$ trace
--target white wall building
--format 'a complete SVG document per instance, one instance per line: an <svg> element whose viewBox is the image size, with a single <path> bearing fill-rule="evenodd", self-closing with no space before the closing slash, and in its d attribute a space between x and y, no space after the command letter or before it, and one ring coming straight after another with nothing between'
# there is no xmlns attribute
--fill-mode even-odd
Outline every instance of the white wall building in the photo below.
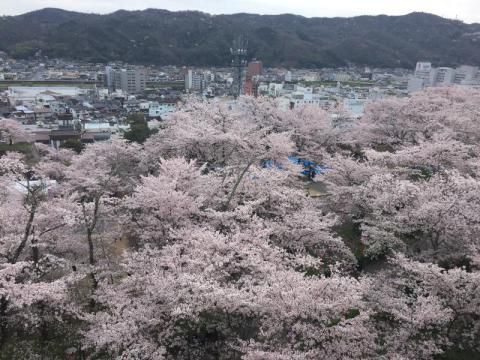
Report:
<svg viewBox="0 0 480 360"><path fill-rule="evenodd" d="M114 87L114 83L115 73L114 69L110 66L106 66L105 69L105 85L110 92L113 91Z"/></svg>
<svg viewBox="0 0 480 360"><path fill-rule="evenodd" d="M145 90L146 86L146 78L147 78L145 69L141 68L134 68L132 69L122 69L113 71L114 77L114 87L116 90L121 89L125 93L130 94L134 94L139 93Z"/></svg>
<svg viewBox="0 0 480 360"><path fill-rule="evenodd" d="M195 72L191 69L186 73L185 78L185 89L188 90L202 91L206 89L207 85L207 79L211 79L210 73L204 74Z"/></svg>
<svg viewBox="0 0 480 360"><path fill-rule="evenodd" d="M416 78L422 79L423 81L424 86L428 86L432 85L434 76L432 64L429 62L417 62L415 71L414 76Z"/></svg>
<svg viewBox="0 0 480 360"><path fill-rule="evenodd" d="M344 107L349 113L353 118L359 118L363 116L365 107L368 101L367 99L344 99L343 102Z"/></svg>
<svg viewBox="0 0 480 360"><path fill-rule="evenodd" d="M421 90L426 87L433 86L447 86L455 84L459 85L474 86L480 85L480 73L478 67L464 65L457 68L443 67L433 68L430 62L418 62L415 69L414 76L409 79L408 86L408 91L409 93Z"/></svg>
<svg viewBox="0 0 480 360"><path fill-rule="evenodd" d="M164 103L152 102L151 104L150 102L149 113L149 117L152 118L161 117L166 114L169 113L176 111L176 104L174 103Z"/></svg>
<svg viewBox="0 0 480 360"><path fill-rule="evenodd" d="M20 86L16 87L9 87L8 89L7 96L11 105L14 106L20 104L29 103L33 104L36 103L36 99L41 95L52 96L52 97L59 96L68 96L73 97L84 94L87 90L75 87L71 87L67 86L63 87L59 86L45 87L35 87Z"/></svg>
<svg viewBox="0 0 480 360"><path fill-rule="evenodd" d="M436 68L434 72L434 80L433 85L436 86L444 86L453 84L455 77L455 71L453 68L445 67L439 67L441 68Z"/></svg>
<svg viewBox="0 0 480 360"><path fill-rule="evenodd" d="M287 71L287 73L285 75L285 80L286 82L290 82L294 81L294 77L291 71Z"/></svg>
<svg viewBox="0 0 480 360"><path fill-rule="evenodd" d="M337 73L335 74L334 75L334 81L338 81L343 82L352 80L351 79L351 75L347 73Z"/></svg>
<svg viewBox="0 0 480 360"><path fill-rule="evenodd" d="M473 82L475 82L475 78L479 72L479 68L474 66L470 66L464 65L456 69L456 71L454 81L455 84L465 84L467 85Z"/></svg>

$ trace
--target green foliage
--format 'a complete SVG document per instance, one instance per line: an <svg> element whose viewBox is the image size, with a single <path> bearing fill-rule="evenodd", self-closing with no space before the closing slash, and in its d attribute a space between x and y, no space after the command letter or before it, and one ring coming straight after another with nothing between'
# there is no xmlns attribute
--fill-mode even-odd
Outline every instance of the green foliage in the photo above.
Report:
<svg viewBox="0 0 480 360"><path fill-rule="evenodd" d="M428 180L435 174L436 170L434 167L428 166L415 166L417 167L412 167L412 172L409 177L410 180L415 181L421 181Z"/></svg>
<svg viewBox="0 0 480 360"><path fill-rule="evenodd" d="M321 269L313 267L306 267L308 268L304 269L304 276L307 277L321 277L323 274L324 276L324 271Z"/></svg>
<svg viewBox="0 0 480 360"><path fill-rule="evenodd" d="M331 319L330 323L327 324L326 327L332 327L337 325L341 322L341 318L336 318L332 320Z"/></svg>
<svg viewBox="0 0 480 360"><path fill-rule="evenodd" d="M480 352L471 350L463 350L456 347L452 348L454 349L449 349L444 353L440 355L439 355L434 359L441 360L467 360L480 359Z"/></svg>
<svg viewBox="0 0 480 360"><path fill-rule="evenodd" d="M360 311L359 309L355 309L351 308L353 309L349 309L345 315L344 314L345 320L347 320L352 319L360 315ZM337 325L343 320L340 318L336 318L332 320L325 326L329 327L332 327Z"/></svg>
<svg viewBox="0 0 480 360"><path fill-rule="evenodd" d="M80 322L66 317L59 321L49 321L41 323L38 327L25 327L20 324L11 324L7 325L7 332L0 344L0 360L23 359L41 359L58 360L65 359L67 350L71 348L81 349L81 331L84 325Z"/></svg>
<svg viewBox="0 0 480 360"><path fill-rule="evenodd" d="M345 314L345 318L348 319L352 319L360 315L360 310L358 309L349 309L347 313Z"/></svg>
<svg viewBox="0 0 480 360"><path fill-rule="evenodd" d="M18 58L29 58L35 55L35 53L44 45L39 41L36 40L38 39L32 39L32 40L24 42L17 43L13 49L12 54L13 57Z"/></svg>
<svg viewBox="0 0 480 360"><path fill-rule="evenodd" d="M447 270L450 270L456 268L462 268L466 270L467 272L471 272L473 267L473 261L469 258L465 256L459 257L452 257L454 256L440 260L438 264L438 265L443 268Z"/></svg>
<svg viewBox="0 0 480 360"><path fill-rule="evenodd" d="M69 139L67 140L61 144L60 148L70 149L74 151L78 154L83 150L85 146L80 140L76 139Z"/></svg>
<svg viewBox="0 0 480 360"><path fill-rule="evenodd" d="M124 133L124 138L131 142L136 142L142 144L153 134L159 130L149 128L144 116L141 112L136 114L130 115L128 116L127 121L130 125L130 129Z"/></svg>
<svg viewBox="0 0 480 360"><path fill-rule="evenodd" d="M0 143L0 157L11 151L20 153L24 155L24 159L27 164L35 164L38 160L38 154L35 147L29 143L20 143L8 144Z"/></svg>
<svg viewBox="0 0 480 360"><path fill-rule="evenodd" d="M206 359L219 359L223 360L232 359L240 359L240 352L230 345L240 339L244 341L258 337L259 327L258 319L251 317L227 313L220 310L213 309L209 311L203 311L199 316L198 320L186 319L179 320L175 327L177 331L171 344L167 344L167 351L173 358Z"/></svg>
<svg viewBox="0 0 480 360"><path fill-rule="evenodd" d="M6 144L0 143L0 156L1 156L11 151L18 152L27 155L31 153L32 151L32 145L28 143L24 143Z"/></svg>
<svg viewBox="0 0 480 360"><path fill-rule="evenodd" d="M364 256L364 246L361 241L361 236L362 234L359 223L351 220L347 220L342 223L334 227L333 229L338 236L340 236L345 243L352 251L358 260L361 260Z"/></svg>

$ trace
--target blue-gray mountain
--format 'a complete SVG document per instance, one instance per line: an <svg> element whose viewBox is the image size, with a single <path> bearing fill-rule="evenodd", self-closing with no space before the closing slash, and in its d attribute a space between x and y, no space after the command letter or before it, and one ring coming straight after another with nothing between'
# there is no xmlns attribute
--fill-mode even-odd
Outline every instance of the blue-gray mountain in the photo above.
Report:
<svg viewBox="0 0 480 360"><path fill-rule="evenodd" d="M480 24L468 24L423 13L414 13L403 16L364 16L349 18L308 18L292 15L261 16L252 14L213 15L189 11L179 12L151 9L140 11L119 11L106 15L87 14L64 11L59 9L45 9L21 15L0 17L0 49L17 58L29 58L40 50L43 55L100 62L119 60L136 64L219 66L230 64L229 50L232 40L240 34L248 36L250 56L260 58L269 66L313 67L340 66L351 64L387 67L412 67L417 60L429 60L437 65L480 64Z"/></svg>

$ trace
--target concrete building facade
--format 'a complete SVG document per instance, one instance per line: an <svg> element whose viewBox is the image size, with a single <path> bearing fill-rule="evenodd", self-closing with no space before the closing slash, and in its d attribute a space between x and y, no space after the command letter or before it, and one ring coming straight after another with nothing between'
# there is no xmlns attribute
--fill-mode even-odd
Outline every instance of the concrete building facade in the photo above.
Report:
<svg viewBox="0 0 480 360"><path fill-rule="evenodd" d="M122 69L114 71L114 86L116 90L120 89L125 93L132 94L139 93L145 90L146 86L146 71L141 68L135 68L133 69Z"/></svg>
<svg viewBox="0 0 480 360"><path fill-rule="evenodd" d="M469 86L476 86L480 85L480 73L478 67L464 65L457 68L445 67L434 68L430 62L418 62L413 77L409 79L408 86L408 91L409 93L421 90L426 87L447 86L455 84Z"/></svg>
<svg viewBox="0 0 480 360"><path fill-rule="evenodd" d="M185 89L188 91L202 91L206 89L207 87L207 78L205 74L196 72L190 69L189 69L185 75Z"/></svg>
<svg viewBox="0 0 480 360"><path fill-rule="evenodd" d="M263 69L263 65L261 61L254 60L249 63L247 68L245 85L244 86L244 91L245 95L256 96L257 94L257 84L258 78L262 73Z"/></svg>

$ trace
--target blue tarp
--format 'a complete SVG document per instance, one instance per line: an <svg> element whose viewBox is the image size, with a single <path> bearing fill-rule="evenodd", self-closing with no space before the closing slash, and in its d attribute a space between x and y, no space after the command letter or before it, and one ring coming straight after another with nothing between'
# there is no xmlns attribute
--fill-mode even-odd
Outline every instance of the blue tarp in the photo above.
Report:
<svg viewBox="0 0 480 360"><path fill-rule="evenodd" d="M306 159L302 159L295 157L289 157L289 161L294 164L296 164L303 165L304 169L302 172L303 175L312 177L312 178L316 175L322 175L326 173L329 169L327 167L320 165L318 165L314 162Z"/></svg>
<svg viewBox="0 0 480 360"><path fill-rule="evenodd" d="M303 175L312 178L317 175L322 175L326 173L329 169L326 167L319 165L312 161L295 157L289 157L288 160L293 164L302 165L304 169L301 173ZM263 163L263 167L267 169L274 169L283 170L283 166L279 163L272 160L265 160Z"/></svg>

